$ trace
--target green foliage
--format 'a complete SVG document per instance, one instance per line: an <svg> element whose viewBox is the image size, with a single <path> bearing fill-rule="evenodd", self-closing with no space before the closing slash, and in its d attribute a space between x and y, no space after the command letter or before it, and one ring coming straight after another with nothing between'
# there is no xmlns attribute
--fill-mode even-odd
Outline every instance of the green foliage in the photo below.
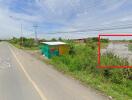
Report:
<svg viewBox="0 0 132 100"><path fill-rule="evenodd" d="M29 39L25 38L23 38L23 46L26 47L32 48L30 47L35 46L35 42L34 39L30 38Z"/></svg>
<svg viewBox="0 0 132 100"><path fill-rule="evenodd" d="M59 37L58 41L59 39L59 41L63 41L61 37Z"/></svg>
<svg viewBox="0 0 132 100"><path fill-rule="evenodd" d="M10 40L10 42L15 44L19 43L19 39L14 37Z"/></svg>
<svg viewBox="0 0 132 100"><path fill-rule="evenodd" d="M92 39L93 42L98 42L98 37L95 37L93 38Z"/></svg>
<svg viewBox="0 0 132 100"><path fill-rule="evenodd" d="M129 44L128 47L129 50L132 51L132 44Z"/></svg>
<svg viewBox="0 0 132 100"><path fill-rule="evenodd" d="M86 42L86 45L80 45L76 44L71 41L69 41L70 47L71 45L71 53L68 55L61 56L57 57L55 57L52 59L52 63L60 70L70 73L80 80L88 84L91 84L91 86L95 86L94 87L104 91L108 94L111 95L119 100L129 98L132 96L130 89L132 89L131 83L132 84L130 79L132 75L132 71L130 68L129 70L125 69L108 69L110 68L105 69L101 69L97 68L97 45L96 43L98 42L92 42L94 41L90 40ZM116 65L121 66L128 65L128 61L127 63L126 59L121 59L111 53L109 53L105 55L102 55L101 60L102 61L101 64L106 65ZM123 92L126 96L126 98L125 97L121 94ZM126 85L125 86L125 87L122 86Z"/></svg>
<svg viewBox="0 0 132 100"><path fill-rule="evenodd" d="M69 70L73 70L71 71L78 70L84 70L88 69L87 70L91 67L91 70L92 69L96 68L94 67L97 66L97 62L96 62L93 60L90 59L95 59L97 58L97 54L95 57L95 52L92 48L91 50L91 47L77 46L73 46L73 44L69 44L71 45L70 50L70 55L60 56L62 57L55 57L59 60L58 61L63 63L64 64L68 66ZM89 65L90 67L88 67Z"/></svg>
<svg viewBox="0 0 132 100"><path fill-rule="evenodd" d="M69 54L73 56L73 54L74 56L76 52L75 51L75 47L71 42L69 45L70 47Z"/></svg>
<svg viewBox="0 0 132 100"><path fill-rule="evenodd" d="M95 50L97 46L97 42L92 42L94 41L90 40L86 42L86 46L89 47L94 50L94 48Z"/></svg>
<svg viewBox="0 0 132 100"><path fill-rule="evenodd" d="M65 55L60 57L56 57L52 60L54 61L54 59L57 63L57 61L62 64L66 66L67 66L70 71L79 71L83 70L94 73L95 74L101 74L105 77L113 78L113 79L117 80L121 78L121 79L124 78L120 76L123 76L119 73L120 71L121 70L117 70L117 73L113 68L112 70L108 69L106 69L100 70L96 68L97 66L97 47L94 42L88 42L85 46L83 45L76 45L72 43L70 45L70 55ZM101 65L106 66L128 66L128 63L126 59L122 59L116 56L111 53L107 53L107 54L101 56ZM120 72L122 73L125 71L121 72L123 71ZM114 76L111 75L113 74ZM115 75L118 74L117 76ZM56 59L58 60L55 60Z"/></svg>
<svg viewBox="0 0 132 100"><path fill-rule="evenodd" d="M54 38L52 38L51 41L58 41Z"/></svg>
<svg viewBox="0 0 132 100"><path fill-rule="evenodd" d="M101 65L106 66L129 66L128 61L126 59L122 59L115 55L111 53L108 53L101 56Z"/></svg>
<svg viewBox="0 0 132 100"><path fill-rule="evenodd" d="M107 39L101 39L100 42L107 43L110 41Z"/></svg>
<svg viewBox="0 0 132 100"><path fill-rule="evenodd" d="M13 37L10 41L10 43L17 45L21 47L30 48L37 48L38 46L33 38L24 38L26 37L17 38Z"/></svg>
<svg viewBox="0 0 132 100"><path fill-rule="evenodd" d="M130 43L132 43L132 40L129 40Z"/></svg>

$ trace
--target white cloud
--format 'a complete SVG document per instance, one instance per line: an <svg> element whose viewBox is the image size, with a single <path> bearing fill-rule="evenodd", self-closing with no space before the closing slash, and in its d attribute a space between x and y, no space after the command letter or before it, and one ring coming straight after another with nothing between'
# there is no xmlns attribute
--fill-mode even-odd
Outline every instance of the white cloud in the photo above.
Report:
<svg viewBox="0 0 132 100"><path fill-rule="evenodd" d="M124 5L127 1L128 0L102 0L102 7L104 7L106 9L103 11L107 12L115 10L119 8Z"/></svg>
<svg viewBox="0 0 132 100"><path fill-rule="evenodd" d="M41 19L41 17L39 16L34 16L21 13L17 13L13 12L9 9L9 7L8 3L10 4L10 0L9 2L4 3L6 4L0 4L0 38L6 38L14 36L21 36L21 32L20 27L22 23L23 27L23 35L27 36L27 32L29 34L33 33L26 27L32 27L33 23L32 25L32 22L36 22L40 21L38 19L42 20Z"/></svg>
<svg viewBox="0 0 132 100"><path fill-rule="evenodd" d="M131 17L127 17L128 14L131 15L131 12L125 12L124 10L125 15L123 15L123 11L121 14L120 11L121 7L125 5L128 0L32 0L27 0L27 2L24 0L18 2L25 2L27 7L18 4L18 6L23 6L21 10L25 11L24 12L20 11L20 7L16 8L14 7L15 10L17 9L17 12L11 9L13 3L16 3L17 0L0 0L0 35L1 37L6 36L4 37L15 35L17 36L20 35L20 28L21 22L23 25L23 30L26 37L28 32L29 36L32 32L32 25L36 23L38 23L41 27L39 28L40 32L45 33L43 32L63 31L72 31L84 29L100 27L109 26L107 27L111 26L116 23L116 25L124 24L128 24L132 20Z"/></svg>

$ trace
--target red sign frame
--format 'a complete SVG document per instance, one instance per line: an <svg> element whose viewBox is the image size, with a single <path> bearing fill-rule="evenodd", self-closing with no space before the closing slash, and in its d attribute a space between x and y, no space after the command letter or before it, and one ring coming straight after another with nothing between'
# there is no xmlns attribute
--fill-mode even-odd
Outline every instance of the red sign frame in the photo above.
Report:
<svg viewBox="0 0 132 100"><path fill-rule="evenodd" d="M132 68L132 66L103 66L99 63L101 62L100 59L101 61L100 57L101 53L100 54L100 49L101 41L100 40L102 36L132 36L132 34L99 34L98 37L98 64L97 68Z"/></svg>

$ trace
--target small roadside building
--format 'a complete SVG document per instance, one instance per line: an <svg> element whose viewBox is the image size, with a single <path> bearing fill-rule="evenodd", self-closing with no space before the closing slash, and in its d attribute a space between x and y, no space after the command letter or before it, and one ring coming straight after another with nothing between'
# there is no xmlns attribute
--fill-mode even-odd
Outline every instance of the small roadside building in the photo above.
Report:
<svg viewBox="0 0 132 100"><path fill-rule="evenodd" d="M53 58L51 57L62 55L70 53L69 52L69 47L66 43L62 42L41 42L42 46L41 47L41 53L48 58Z"/></svg>

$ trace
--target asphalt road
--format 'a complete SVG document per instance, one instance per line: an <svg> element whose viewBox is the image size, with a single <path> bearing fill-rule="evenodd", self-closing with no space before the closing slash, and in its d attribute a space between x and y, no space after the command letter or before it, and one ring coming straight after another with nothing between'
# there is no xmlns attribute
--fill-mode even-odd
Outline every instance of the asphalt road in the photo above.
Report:
<svg viewBox="0 0 132 100"><path fill-rule="evenodd" d="M47 65L40 61L34 58L30 55L21 50L18 49L5 42L1 42L0 45L0 100L108 100L108 98L97 91L93 89L89 88L87 88L82 85L77 81L68 77L69 76L65 76L51 67L52 66Z"/></svg>

